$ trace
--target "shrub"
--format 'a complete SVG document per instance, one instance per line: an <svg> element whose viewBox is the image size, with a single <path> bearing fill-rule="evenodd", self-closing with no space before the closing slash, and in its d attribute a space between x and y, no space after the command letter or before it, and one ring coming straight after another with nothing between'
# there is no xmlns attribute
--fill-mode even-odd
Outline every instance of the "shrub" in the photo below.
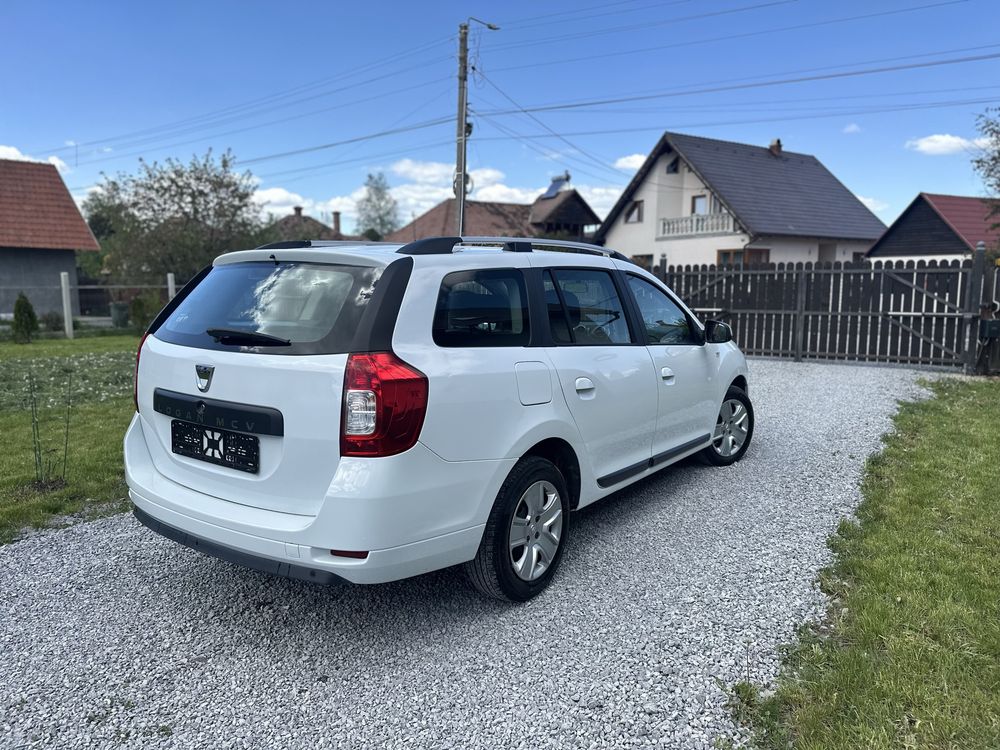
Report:
<svg viewBox="0 0 1000 750"><path fill-rule="evenodd" d="M38 332L39 328L38 319L33 307L28 299L22 292L18 296L15 302L12 329L12 335L15 342L20 343L29 343L33 334Z"/></svg>
<svg viewBox="0 0 1000 750"><path fill-rule="evenodd" d="M152 320L162 307L158 293L152 292L145 292L133 298L129 305L129 319L134 326L141 331L144 331L149 325Z"/></svg>
<svg viewBox="0 0 1000 750"><path fill-rule="evenodd" d="M55 311L51 311L41 315L41 324L44 330L53 332L63 330L63 315Z"/></svg>

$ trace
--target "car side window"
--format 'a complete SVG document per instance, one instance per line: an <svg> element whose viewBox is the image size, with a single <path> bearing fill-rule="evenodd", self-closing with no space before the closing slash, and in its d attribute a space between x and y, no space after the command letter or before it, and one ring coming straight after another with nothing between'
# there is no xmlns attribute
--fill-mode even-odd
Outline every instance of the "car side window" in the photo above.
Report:
<svg viewBox="0 0 1000 750"><path fill-rule="evenodd" d="M546 301L549 312L549 322L553 340L558 344L595 345L624 344L632 342L622 303L610 273L600 270L572 269L552 269L545 272L543 279Z"/></svg>
<svg viewBox="0 0 1000 750"><path fill-rule="evenodd" d="M433 324L433 338L436 344L443 347L499 347L528 346L530 333L527 296L522 272L514 269L492 269L455 272L445 275L440 288Z"/></svg>
<svg viewBox="0 0 1000 750"><path fill-rule="evenodd" d="M642 318L647 344L680 345L691 345L700 343L692 330L689 318L673 300L661 290L649 282L637 276L628 275L628 285L638 305Z"/></svg>

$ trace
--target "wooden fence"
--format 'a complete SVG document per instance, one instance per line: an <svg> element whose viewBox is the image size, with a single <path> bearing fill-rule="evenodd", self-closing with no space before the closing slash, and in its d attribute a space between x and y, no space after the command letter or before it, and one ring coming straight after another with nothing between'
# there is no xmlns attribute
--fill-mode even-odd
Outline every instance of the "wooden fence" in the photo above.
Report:
<svg viewBox="0 0 1000 750"><path fill-rule="evenodd" d="M970 261L946 263L926 262L819 264L775 264L741 267L691 266L659 266L653 271L703 318L718 318L731 324L737 342L748 355L843 360L961 367L973 372L981 353L978 324L1000 292L997 267L986 268L983 251L979 249Z"/></svg>

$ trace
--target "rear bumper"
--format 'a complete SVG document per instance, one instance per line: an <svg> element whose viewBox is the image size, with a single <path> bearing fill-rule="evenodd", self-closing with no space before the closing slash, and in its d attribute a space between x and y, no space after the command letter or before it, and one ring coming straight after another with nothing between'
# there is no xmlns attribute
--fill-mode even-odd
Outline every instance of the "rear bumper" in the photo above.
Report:
<svg viewBox="0 0 1000 750"><path fill-rule="evenodd" d="M387 459L344 459L317 516L307 516L252 507L204 494L169 479L156 469L144 437L142 421L137 417L131 424L124 440L126 480L137 517L147 526L169 538L210 555L286 577L325 582L342 579L359 585L397 580L462 563L475 557L495 494L510 468L503 462L445 462L419 444L409 452ZM333 556L330 549L368 551L365 560Z"/></svg>
<svg viewBox="0 0 1000 750"><path fill-rule="evenodd" d="M274 560L231 548L194 535L161 522L136 506L133 506L133 513L138 521L160 535L210 556L263 572L282 577L299 580L304 580L326 585L344 582L343 578L333 573Z"/></svg>

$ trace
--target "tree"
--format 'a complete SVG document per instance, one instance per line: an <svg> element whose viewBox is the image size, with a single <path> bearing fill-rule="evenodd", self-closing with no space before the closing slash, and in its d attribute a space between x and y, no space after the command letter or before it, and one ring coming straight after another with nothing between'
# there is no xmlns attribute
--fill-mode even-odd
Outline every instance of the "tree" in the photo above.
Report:
<svg viewBox="0 0 1000 750"><path fill-rule="evenodd" d="M140 161L140 171L134 175L120 173L114 177L104 176L103 183L84 201L83 208L89 224L101 242L104 266L119 280L131 282L150 279L161 280L167 272L174 272L180 281L188 279L223 251L255 247L268 234L259 207L253 200L255 181L249 172L238 173L234 170L235 158L228 151L216 159L210 150L203 158L194 157L187 165L171 158L162 163Z"/></svg>
<svg viewBox="0 0 1000 750"><path fill-rule="evenodd" d="M369 174L365 183L365 194L357 203L357 231L369 238L379 240L400 227L397 210L397 203L390 193L388 183L382 172L375 174Z"/></svg>
<svg viewBox="0 0 1000 750"><path fill-rule="evenodd" d="M30 343L32 335L39 330L39 323L33 307L22 291L16 299L13 312L12 330L13 340L17 343Z"/></svg>
<svg viewBox="0 0 1000 750"><path fill-rule="evenodd" d="M987 191L992 198L1000 198L1000 107L988 110L977 118L977 127L985 144L978 156L973 159L973 165L983 180ZM992 228L1000 227L1000 200L995 200L988 215L993 221ZM1000 246L991 249L1000 250Z"/></svg>

